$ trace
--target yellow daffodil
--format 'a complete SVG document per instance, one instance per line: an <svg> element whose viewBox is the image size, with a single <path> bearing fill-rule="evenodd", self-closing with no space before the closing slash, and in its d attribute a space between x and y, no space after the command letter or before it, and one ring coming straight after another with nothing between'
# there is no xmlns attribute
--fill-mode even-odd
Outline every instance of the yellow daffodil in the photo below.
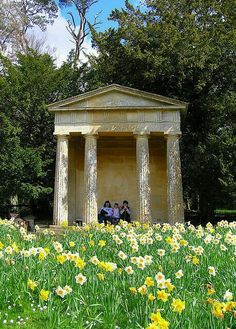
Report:
<svg viewBox="0 0 236 329"><path fill-rule="evenodd" d="M142 285L142 286L138 288L138 292L142 295L146 295L147 293L147 286L146 285Z"/></svg>
<svg viewBox="0 0 236 329"><path fill-rule="evenodd" d="M12 248L14 252L18 253L19 252L19 248L15 242L12 244Z"/></svg>
<svg viewBox="0 0 236 329"><path fill-rule="evenodd" d="M148 296L148 300L150 301L154 301L156 298L151 292Z"/></svg>
<svg viewBox="0 0 236 329"><path fill-rule="evenodd" d="M172 284L171 283L169 278L168 280L164 281L165 287L166 288L167 288L169 292L174 291L172 290L176 287Z"/></svg>
<svg viewBox="0 0 236 329"><path fill-rule="evenodd" d="M195 265L199 265L199 259L195 256L193 256L192 259L192 263Z"/></svg>
<svg viewBox="0 0 236 329"><path fill-rule="evenodd" d="M40 252L38 256L39 261L40 260L44 260L46 258L46 254L44 252Z"/></svg>
<svg viewBox="0 0 236 329"><path fill-rule="evenodd" d="M181 241L180 239L180 245L183 246L187 246L188 245L188 241L182 239Z"/></svg>
<svg viewBox="0 0 236 329"><path fill-rule="evenodd" d="M50 292L47 290L41 289L40 293L39 294L39 298L44 301L47 301L49 297Z"/></svg>
<svg viewBox="0 0 236 329"><path fill-rule="evenodd" d="M155 322L152 323L148 325L149 326L145 328L147 329L159 329L160 328L158 324Z"/></svg>
<svg viewBox="0 0 236 329"><path fill-rule="evenodd" d="M84 268L86 265L85 261L81 258L79 257L77 257L75 261L75 267L80 269L80 270L84 269Z"/></svg>
<svg viewBox="0 0 236 329"><path fill-rule="evenodd" d="M181 301L180 299L173 299L172 303L171 304L173 311L176 312L181 313L185 308L185 301Z"/></svg>
<svg viewBox="0 0 236 329"><path fill-rule="evenodd" d="M228 301L230 302L222 303L223 305L223 309L222 307L223 312L231 312L235 307L236 309L236 302Z"/></svg>
<svg viewBox="0 0 236 329"><path fill-rule="evenodd" d="M222 308L223 310L224 305L221 303L217 301L214 301L212 305L212 313L215 317L220 318L224 318L224 314Z"/></svg>
<svg viewBox="0 0 236 329"><path fill-rule="evenodd" d="M211 295L215 293L215 290L212 288L211 288L207 290L207 295Z"/></svg>
<svg viewBox="0 0 236 329"><path fill-rule="evenodd" d="M169 245L173 244L174 241L172 237L168 236L165 240L167 244L171 244Z"/></svg>
<svg viewBox="0 0 236 329"><path fill-rule="evenodd" d="M96 243L92 240L90 240L89 243L89 245L93 247L95 244Z"/></svg>
<svg viewBox="0 0 236 329"><path fill-rule="evenodd" d="M28 279L27 285L29 289L31 289L33 292L37 286L37 283L34 281L30 279Z"/></svg>
<svg viewBox="0 0 236 329"><path fill-rule="evenodd" d="M61 264L63 264L67 259L66 255L65 255L59 254L61 255L57 255L57 262Z"/></svg>
<svg viewBox="0 0 236 329"><path fill-rule="evenodd" d="M150 317L153 322L154 325L155 323L157 329L168 329L169 327L169 322L162 317L160 311L155 312L157 313L152 313ZM153 328L155 328L154 326Z"/></svg>
<svg viewBox="0 0 236 329"><path fill-rule="evenodd" d="M157 293L157 299L159 300L163 300L161 301L166 302L168 299L170 294L167 293L163 290L158 290Z"/></svg>
<svg viewBox="0 0 236 329"><path fill-rule="evenodd" d="M137 294L137 289L134 287L130 287L129 290L130 290L132 294Z"/></svg>
<svg viewBox="0 0 236 329"><path fill-rule="evenodd" d="M103 273L97 273L97 276L100 281L104 281L105 278Z"/></svg>
<svg viewBox="0 0 236 329"><path fill-rule="evenodd" d="M50 249L46 247L43 248L43 249L47 256L48 254L49 256L50 250Z"/></svg>
<svg viewBox="0 0 236 329"><path fill-rule="evenodd" d="M103 247L106 245L106 241L104 240L99 240L98 245L98 246Z"/></svg>
<svg viewBox="0 0 236 329"><path fill-rule="evenodd" d="M80 249L81 249L81 251L85 252L87 248L86 247L85 245L82 245Z"/></svg>
<svg viewBox="0 0 236 329"><path fill-rule="evenodd" d="M153 281L152 277L147 277L144 283L147 287L149 287L154 286L154 279Z"/></svg>

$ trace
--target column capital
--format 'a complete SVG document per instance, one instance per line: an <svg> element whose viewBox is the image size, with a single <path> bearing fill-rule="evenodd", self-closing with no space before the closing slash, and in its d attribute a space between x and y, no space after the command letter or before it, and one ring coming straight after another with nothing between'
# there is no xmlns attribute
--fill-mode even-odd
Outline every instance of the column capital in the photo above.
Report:
<svg viewBox="0 0 236 329"><path fill-rule="evenodd" d="M89 138L93 138L98 139L98 133L85 133L81 135L86 139Z"/></svg>
<svg viewBox="0 0 236 329"><path fill-rule="evenodd" d="M54 134L54 137L58 140L68 140L69 138L69 134Z"/></svg>
<svg viewBox="0 0 236 329"><path fill-rule="evenodd" d="M148 139L151 137L150 134L150 132L139 133L135 132L133 135L136 139L140 138L141 140L141 138Z"/></svg>
<svg viewBox="0 0 236 329"><path fill-rule="evenodd" d="M165 133L164 136L165 139L172 139L170 138L175 139L180 139L182 137L182 133L180 132L178 132L174 133L176 132L173 132L169 133Z"/></svg>

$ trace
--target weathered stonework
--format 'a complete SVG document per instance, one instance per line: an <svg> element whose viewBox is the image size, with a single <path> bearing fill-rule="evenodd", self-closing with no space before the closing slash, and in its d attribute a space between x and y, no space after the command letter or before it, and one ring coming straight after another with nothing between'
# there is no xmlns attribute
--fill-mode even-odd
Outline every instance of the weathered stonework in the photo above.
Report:
<svg viewBox="0 0 236 329"><path fill-rule="evenodd" d="M136 147L137 175L137 179L138 201L138 218L140 222L151 222L151 196L150 181L149 177L150 175L149 160L149 156L148 135L136 135Z"/></svg>
<svg viewBox="0 0 236 329"><path fill-rule="evenodd" d="M168 208L168 214L169 222L173 224L176 222L183 222L184 220L183 194L182 189L181 166L179 147L179 135L166 135L167 143L167 186Z"/></svg>
<svg viewBox="0 0 236 329"><path fill-rule="evenodd" d="M96 221L98 212L97 205L97 137L94 135L85 135L85 152L84 175L85 194L84 199L84 220L87 224L93 221Z"/></svg>
<svg viewBox="0 0 236 329"><path fill-rule="evenodd" d="M125 199L131 200L132 220L149 221L183 221L183 203L179 146L177 136L181 134L180 125L180 113L186 111L187 104L178 100L117 85L111 85L49 105L49 110L55 114L55 127L54 134L59 135L57 157L55 184L54 213L54 223L58 224L63 220L69 220L71 224L75 219L81 218L86 222L97 220L98 200L100 207L105 200L121 203ZM68 140L64 135L70 135L69 158L69 185L68 182ZM164 136L168 136L166 143L164 141ZM69 194L69 207L68 204L68 192ZM104 149L107 144L108 150Z"/></svg>
<svg viewBox="0 0 236 329"><path fill-rule="evenodd" d="M55 180L54 199L54 216L53 214L54 219L53 221L55 225L60 225L64 221L68 221L68 136L64 135L57 135L57 143L56 166Z"/></svg>

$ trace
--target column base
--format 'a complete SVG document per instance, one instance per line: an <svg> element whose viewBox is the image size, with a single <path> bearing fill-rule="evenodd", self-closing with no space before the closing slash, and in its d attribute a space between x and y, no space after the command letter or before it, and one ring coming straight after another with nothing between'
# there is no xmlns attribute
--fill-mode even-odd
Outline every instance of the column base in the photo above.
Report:
<svg viewBox="0 0 236 329"><path fill-rule="evenodd" d="M70 231L72 230L73 226L69 226L65 227L57 225L49 225L49 230L54 232L55 234L60 235L64 234L65 232Z"/></svg>

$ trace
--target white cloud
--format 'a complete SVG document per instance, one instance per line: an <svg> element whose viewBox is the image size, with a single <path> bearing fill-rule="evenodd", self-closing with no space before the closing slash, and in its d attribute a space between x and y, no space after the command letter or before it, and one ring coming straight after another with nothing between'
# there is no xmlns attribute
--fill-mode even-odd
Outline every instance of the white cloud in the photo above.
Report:
<svg viewBox="0 0 236 329"><path fill-rule="evenodd" d="M45 41L45 46L52 50L53 50L53 55L55 59L57 66L60 66L66 60L70 50L74 48L74 43L72 42L72 38L66 28L67 24L67 20L61 16L60 11L58 18L54 21L53 25L49 25L46 31L42 32L38 27L34 28L33 31L34 35L39 38L43 38ZM87 54L96 54L96 51L92 48L90 39L86 38L83 45L83 51ZM83 62L87 61L87 58L82 52L81 57L81 61Z"/></svg>

